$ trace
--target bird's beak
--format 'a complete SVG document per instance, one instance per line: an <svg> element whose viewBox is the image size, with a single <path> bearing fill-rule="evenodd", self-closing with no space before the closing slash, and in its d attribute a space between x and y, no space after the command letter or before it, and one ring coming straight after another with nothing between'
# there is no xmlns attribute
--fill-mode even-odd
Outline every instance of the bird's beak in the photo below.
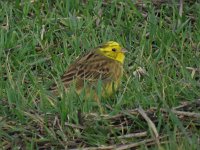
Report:
<svg viewBox="0 0 200 150"><path fill-rule="evenodd" d="M124 48L123 49L122 47L121 52L125 53L129 52Z"/></svg>

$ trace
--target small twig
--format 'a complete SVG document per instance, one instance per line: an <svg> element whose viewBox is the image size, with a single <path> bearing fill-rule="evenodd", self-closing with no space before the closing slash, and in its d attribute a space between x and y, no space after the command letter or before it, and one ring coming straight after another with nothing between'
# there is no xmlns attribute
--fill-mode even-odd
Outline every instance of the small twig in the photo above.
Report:
<svg viewBox="0 0 200 150"><path fill-rule="evenodd" d="M108 146L94 147L89 147L81 148L81 150L105 150L103 149L110 150L114 150L112 149L119 150L123 150L127 149L136 148L140 146L145 144L148 145L152 145L156 143L154 139L155 138L150 138L152 139L146 139L138 142L132 143L122 144L118 145L116 144ZM159 139L163 141L161 142L161 143L165 143L167 141L164 141L163 140L169 136L167 135L166 135L159 137ZM78 148L76 149L69 149L72 150L78 150Z"/></svg>
<svg viewBox="0 0 200 150"><path fill-rule="evenodd" d="M183 0L180 0L179 3L179 16L182 17L183 11Z"/></svg>
<svg viewBox="0 0 200 150"><path fill-rule="evenodd" d="M198 72L200 73L200 68L187 67L185 68L188 70Z"/></svg>
<svg viewBox="0 0 200 150"><path fill-rule="evenodd" d="M144 110L143 110L141 106L138 108L138 111L146 121L147 121L148 125L153 132L154 133L154 137L158 146L160 146L159 137L159 135L155 125L147 115Z"/></svg>
<svg viewBox="0 0 200 150"><path fill-rule="evenodd" d="M105 114L99 116L98 114L94 113L92 113L84 115L84 119L87 120L95 119L96 120L106 119L107 120L115 120L120 118L123 117L128 114L131 115L135 115L135 116L139 115L138 110L139 109L134 109L130 110L126 110L122 113L117 114L113 116L112 116ZM178 109L189 106L192 104L199 104L200 102L200 100L196 100L196 101L192 103L186 102L183 104L179 106L173 108L171 111L177 115L181 115L183 116L196 118L198 119L200 115L200 113L188 112L184 111L180 111L176 110ZM150 113L150 114L158 110L154 107L148 110L146 110L147 115L148 114ZM166 113L167 113L169 112L170 111L163 108L161 108L160 111Z"/></svg>
<svg viewBox="0 0 200 150"><path fill-rule="evenodd" d="M112 139L116 139L114 138L120 139L131 138L135 138L146 137L147 135L147 131L143 131L145 132L133 133L124 135L110 138Z"/></svg>
<svg viewBox="0 0 200 150"><path fill-rule="evenodd" d="M95 147L90 147L82 148L68 149L71 150L81 150L79 149L84 150L112 150L116 148L116 145L109 145L111 146L107 146Z"/></svg>
<svg viewBox="0 0 200 150"><path fill-rule="evenodd" d="M133 143L131 143L125 144L116 148L116 150L123 150L133 148L139 147L138 146L146 144L146 143L154 141L154 139L147 139L139 142Z"/></svg>
<svg viewBox="0 0 200 150"><path fill-rule="evenodd" d="M156 143L154 139L155 138L151 139L146 139L142 141L134 143L131 143L125 144L116 148L116 150L124 150L132 148L136 148L140 146L145 144L150 145L152 145Z"/></svg>
<svg viewBox="0 0 200 150"><path fill-rule="evenodd" d="M182 102L181 105L177 106L178 107L173 107L173 110L175 110L183 108L189 105L189 103L187 102Z"/></svg>
<svg viewBox="0 0 200 150"><path fill-rule="evenodd" d="M45 25L42 25L41 34L41 35L40 39L43 40L44 38L45 29Z"/></svg>
<svg viewBox="0 0 200 150"><path fill-rule="evenodd" d="M186 67L187 70L191 71L191 77L194 78L194 76L196 73L200 73L200 68Z"/></svg>
<svg viewBox="0 0 200 150"><path fill-rule="evenodd" d="M194 118L200 118L200 113L189 112L181 111L173 110L171 111L177 115L181 115ZM164 109L161 110L166 112L166 110L162 110Z"/></svg>
<svg viewBox="0 0 200 150"><path fill-rule="evenodd" d="M179 0L179 15L178 24L178 28L181 24L181 20L183 12L183 0Z"/></svg>
<svg viewBox="0 0 200 150"><path fill-rule="evenodd" d="M118 119L119 118L124 116L124 114L129 113L127 114L134 115L139 115L137 111L137 109L132 109L134 110L129 110L122 113L120 113L116 115L112 116L105 114L103 114L99 116L99 115L95 113L85 114L85 120L90 120L90 118L95 118L95 120L101 120L102 118L108 120Z"/></svg>
<svg viewBox="0 0 200 150"><path fill-rule="evenodd" d="M84 129L84 127L80 125L71 124L66 122L65 121L65 125L73 128Z"/></svg>

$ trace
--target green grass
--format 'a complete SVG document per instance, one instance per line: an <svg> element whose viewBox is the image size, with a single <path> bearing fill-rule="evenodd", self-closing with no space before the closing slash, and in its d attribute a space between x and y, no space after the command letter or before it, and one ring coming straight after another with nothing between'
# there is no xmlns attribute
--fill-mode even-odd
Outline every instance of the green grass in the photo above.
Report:
<svg viewBox="0 0 200 150"><path fill-rule="evenodd" d="M199 69L200 65L200 11L198 2L188 3L184 3L184 11L181 19L178 14L178 7L175 3L165 4L155 6L149 2L145 3L145 7L138 6L131 0L124 1L114 0L112 2L92 1L85 3L79 0L53 1L44 0L31 3L27 1L21 2L4 1L0 2L0 116L0 147L4 149L11 147L14 149L32 149L49 148L60 149L85 146L98 146L124 143L118 138L119 135L132 133L138 131L148 130L148 137L152 136L147 124L144 120L139 119L138 116L127 114L132 124L128 126L124 125L125 133L118 129L110 126L113 122L104 118L99 119L90 117L85 121L83 130L76 127L67 126L66 123L79 126L79 118L77 114L81 110L82 114L96 113L101 114L96 101L86 101L72 93L64 96L62 98L53 100L49 99L46 89L55 81L59 81L59 78L63 73L67 67L77 56L106 41L113 40L118 42L128 49L129 53L126 58L125 63L125 74L122 85L114 97L108 100L102 100L102 104L107 114L111 117L115 115L140 106L145 110L153 107L170 109L177 106L184 101L188 101L195 102L200 96L200 75L198 71L192 73L187 67L190 67ZM188 135L188 127L182 122L172 113L166 121L159 111L157 112L158 120L156 127L159 133L169 135L168 143L162 146L165 149L199 149L199 134L200 136L199 126L191 125L191 136ZM146 74L139 78L132 73L139 67L146 69ZM184 133L181 139L176 138L175 133L178 132ZM143 145L140 149L147 149L147 146ZM150 149L159 149L156 145ZM179 19L181 20L181 25L177 25ZM200 114L200 109L195 111ZM116 137L111 141L110 137ZM133 139L128 142L136 141Z"/></svg>

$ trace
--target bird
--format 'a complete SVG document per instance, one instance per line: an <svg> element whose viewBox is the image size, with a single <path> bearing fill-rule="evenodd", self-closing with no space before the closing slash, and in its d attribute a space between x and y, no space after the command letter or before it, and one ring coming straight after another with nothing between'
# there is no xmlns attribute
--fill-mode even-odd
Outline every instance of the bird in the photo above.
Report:
<svg viewBox="0 0 200 150"><path fill-rule="evenodd" d="M123 75L123 66L125 58L125 53L128 51L124 48L118 43L114 41L109 41L105 43L98 46L82 56L78 57L71 65L70 64L60 79L61 82L54 83L49 89L53 95L58 95L59 91L59 83L62 83L65 91L67 92L74 84L75 92L79 95L84 89L86 93L86 98L87 98L92 95L90 93L94 93L93 97L95 98L93 99L99 99L99 96L104 97L109 97L114 93L115 93L119 86ZM98 92L98 84L100 84L102 88L101 89L99 94Z"/></svg>

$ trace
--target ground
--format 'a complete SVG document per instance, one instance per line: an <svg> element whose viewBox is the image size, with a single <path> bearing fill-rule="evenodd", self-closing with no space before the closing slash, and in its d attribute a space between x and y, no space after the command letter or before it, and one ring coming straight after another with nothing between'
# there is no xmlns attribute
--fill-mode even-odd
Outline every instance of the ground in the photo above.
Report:
<svg viewBox="0 0 200 150"><path fill-rule="evenodd" d="M82 148L91 149L126 149L130 148L151 149L200 149L200 121L200 104L199 100L200 94L200 3L193 1L184 1L182 8L180 2L159 0L149 1L116 0L110 1L68 0L64 1L58 0L50 1L46 0L42 1L36 0L28 1L8 1L2 0L0 4L0 109L0 149L74 149ZM98 45L109 40L113 40L122 44L130 52L126 55L122 85L113 97L100 100L104 113L100 112L99 105L94 100L86 101L72 93L52 99L48 97L48 88L53 82L58 81L65 70L74 59Z"/></svg>

